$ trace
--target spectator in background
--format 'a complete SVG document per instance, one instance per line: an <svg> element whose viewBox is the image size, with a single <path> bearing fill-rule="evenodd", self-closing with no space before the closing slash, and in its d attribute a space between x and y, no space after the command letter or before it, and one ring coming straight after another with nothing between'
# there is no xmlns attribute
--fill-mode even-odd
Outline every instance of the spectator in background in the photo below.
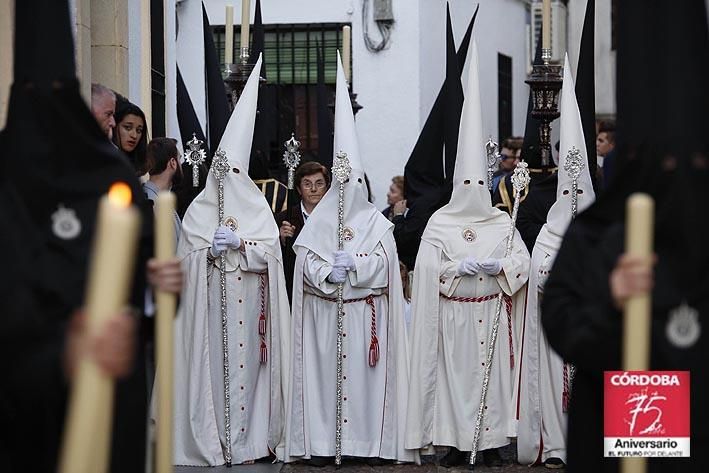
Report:
<svg viewBox="0 0 709 473"><path fill-rule="evenodd" d="M91 90L91 111L99 126L109 140L112 140L113 130L116 125L114 116L116 107L116 96L114 92L108 88L98 83L92 83Z"/></svg>
<svg viewBox="0 0 709 473"><path fill-rule="evenodd" d="M138 106L130 102L124 97L118 96L116 103L116 108L114 117L115 121L115 128L112 139L114 143L120 150L124 152L135 169L138 176L146 174L149 170L146 158L146 153L148 137L145 114Z"/></svg>
<svg viewBox="0 0 709 473"><path fill-rule="evenodd" d="M160 191L169 191L175 186L179 185L183 178L182 168L180 164L180 156L177 146L177 140L170 138L161 137L151 140L147 147L147 161L149 164L149 179L143 185L143 189L148 199L154 203ZM177 213L178 212L174 212L175 234L177 241L179 238L181 227L181 221Z"/></svg>
<svg viewBox="0 0 709 473"><path fill-rule="evenodd" d="M596 143L596 147L598 159L598 178L601 179L604 189L608 185L613 176L615 161L615 122L609 121L602 121L599 125Z"/></svg>
<svg viewBox="0 0 709 473"><path fill-rule="evenodd" d="M393 177L389 190L387 193L387 201L388 207L382 211L383 215L392 221L394 216L403 214L406 208L406 202L404 198L404 176L399 175ZM396 213L395 208L396 204L403 201L403 204L399 204ZM403 210L401 209L403 205Z"/></svg>
<svg viewBox="0 0 709 473"><path fill-rule="evenodd" d="M519 137L509 137L503 141L501 148L499 168L493 175L492 189L497 189L500 181L503 178L514 170L520 158L523 138Z"/></svg>

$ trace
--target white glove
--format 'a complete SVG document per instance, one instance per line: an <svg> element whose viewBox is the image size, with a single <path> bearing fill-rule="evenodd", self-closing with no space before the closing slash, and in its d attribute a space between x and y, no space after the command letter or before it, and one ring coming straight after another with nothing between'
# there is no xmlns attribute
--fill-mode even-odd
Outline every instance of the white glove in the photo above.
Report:
<svg viewBox="0 0 709 473"><path fill-rule="evenodd" d="M338 265L334 265L331 272L327 278L329 282L337 284L344 283L347 277L347 270L344 266Z"/></svg>
<svg viewBox="0 0 709 473"><path fill-rule="evenodd" d="M348 252L339 250L334 253L334 259L335 263L334 266L341 266L348 270L355 270L356 266L353 258Z"/></svg>
<svg viewBox="0 0 709 473"><path fill-rule="evenodd" d="M502 269L502 265L499 259L491 258L480 262L480 269L484 272L489 275L496 275L500 273Z"/></svg>
<svg viewBox="0 0 709 473"><path fill-rule="evenodd" d="M459 276L468 275L475 275L480 270L480 266L474 257L469 256L460 261L458 266L457 273Z"/></svg>
<svg viewBox="0 0 709 473"><path fill-rule="evenodd" d="M546 283L548 278L548 274L541 273L538 278L537 287L539 293L542 294L544 293L544 287Z"/></svg>
<svg viewBox="0 0 709 473"><path fill-rule="evenodd" d="M215 232L212 245L211 252L213 256L218 256L229 248L238 249L241 245L241 239L229 228L221 225Z"/></svg>

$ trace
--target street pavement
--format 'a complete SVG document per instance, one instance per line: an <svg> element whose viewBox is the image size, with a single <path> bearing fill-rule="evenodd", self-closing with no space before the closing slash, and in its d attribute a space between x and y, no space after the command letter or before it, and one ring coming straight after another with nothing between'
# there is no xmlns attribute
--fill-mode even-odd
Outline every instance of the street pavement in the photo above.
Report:
<svg viewBox="0 0 709 473"><path fill-rule="evenodd" d="M231 468L221 467L212 468L190 467L175 467L175 473L280 473L304 473L308 472L323 473L369 473L373 472L384 473L459 473L468 472L467 466L448 468L437 465L437 457L424 457L422 465L387 465L374 467L355 461L344 460L342 466L338 469L333 465L320 468L301 463L287 464L279 463L273 464L263 463L235 466ZM482 473L542 473L550 471L564 472L564 469L554 470L548 470L541 466L532 468L516 463L515 458L514 444L501 449L501 453L504 463L502 467L494 468L486 467L479 461L473 472Z"/></svg>

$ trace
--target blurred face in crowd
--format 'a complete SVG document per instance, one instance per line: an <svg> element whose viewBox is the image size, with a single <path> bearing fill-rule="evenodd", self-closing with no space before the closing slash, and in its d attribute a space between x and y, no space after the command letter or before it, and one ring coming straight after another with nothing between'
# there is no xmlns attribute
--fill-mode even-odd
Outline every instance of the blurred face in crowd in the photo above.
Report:
<svg viewBox="0 0 709 473"><path fill-rule="evenodd" d="M327 190L327 181L324 175L320 172L310 175L304 176L300 182L298 189L304 204L308 207L315 207L320 201Z"/></svg>
<svg viewBox="0 0 709 473"><path fill-rule="evenodd" d="M387 196L387 205L391 206L404 199L403 193L403 189L396 185L397 184L392 183L388 191Z"/></svg>
<svg viewBox="0 0 709 473"><path fill-rule="evenodd" d="M133 114L127 114L117 126L117 131L119 140L118 142L122 150L127 153L134 151L143 135L145 125L142 118Z"/></svg>
<svg viewBox="0 0 709 473"><path fill-rule="evenodd" d="M600 132L597 137L596 143L596 147L597 155L601 156L605 156L613 150L614 146L614 142L611 138L607 132Z"/></svg>
<svg viewBox="0 0 709 473"><path fill-rule="evenodd" d="M113 129L116 125L114 117L116 103L115 98L108 94L103 94L92 98L92 105L91 103L92 112L101 129L110 140L112 137Z"/></svg>
<svg viewBox="0 0 709 473"><path fill-rule="evenodd" d="M502 147L501 154L500 168L506 172L510 172L514 170L519 160L521 153L521 149L516 150L504 147Z"/></svg>

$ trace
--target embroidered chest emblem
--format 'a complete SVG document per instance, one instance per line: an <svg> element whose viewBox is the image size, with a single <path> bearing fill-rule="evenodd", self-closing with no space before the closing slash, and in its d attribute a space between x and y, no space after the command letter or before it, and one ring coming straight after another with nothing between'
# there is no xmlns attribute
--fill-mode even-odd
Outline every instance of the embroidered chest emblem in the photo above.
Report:
<svg viewBox="0 0 709 473"><path fill-rule="evenodd" d="M238 220L234 217L229 216L224 219L223 225L229 228L234 232L236 232L239 226L238 225Z"/></svg>
<svg viewBox="0 0 709 473"><path fill-rule="evenodd" d="M70 240L76 238L80 234L82 226L76 214L75 210L67 208L62 204L59 204L58 208L52 215L52 232L58 237L65 240Z"/></svg>
<svg viewBox="0 0 709 473"><path fill-rule="evenodd" d="M343 230L343 240L346 241L350 241L354 239L355 235L354 231L349 227L344 227Z"/></svg>
<svg viewBox="0 0 709 473"><path fill-rule="evenodd" d="M699 314L697 310L691 307L684 301L680 306L674 309L670 312L665 332L668 340L675 346L679 348L688 348L694 345L701 335L701 325L699 321Z"/></svg>
<svg viewBox="0 0 709 473"><path fill-rule="evenodd" d="M470 243L474 242L477 238L477 234L476 233L472 228L468 227L467 227L463 229L462 233L462 237L466 242Z"/></svg>

